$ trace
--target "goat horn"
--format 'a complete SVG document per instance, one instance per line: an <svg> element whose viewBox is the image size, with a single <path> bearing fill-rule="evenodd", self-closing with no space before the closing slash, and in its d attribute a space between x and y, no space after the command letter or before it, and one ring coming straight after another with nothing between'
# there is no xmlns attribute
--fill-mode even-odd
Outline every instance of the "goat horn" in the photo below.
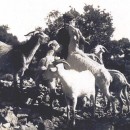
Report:
<svg viewBox="0 0 130 130"><path fill-rule="evenodd" d="M58 59L60 60L56 60L53 62L54 66L55 66L60 63L66 64L69 68L70 66L70 65L67 61L63 59Z"/></svg>
<svg viewBox="0 0 130 130"><path fill-rule="evenodd" d="M106 52L110 52L106 49L107 48L103 46L103 48Z"/></svg>
<svg viewBox="0 0 130 130"><path fill-rule="evenodd" d="M27 34L23 36L27 36L31 34L34 34L35 31L32 31Z"/></svg>

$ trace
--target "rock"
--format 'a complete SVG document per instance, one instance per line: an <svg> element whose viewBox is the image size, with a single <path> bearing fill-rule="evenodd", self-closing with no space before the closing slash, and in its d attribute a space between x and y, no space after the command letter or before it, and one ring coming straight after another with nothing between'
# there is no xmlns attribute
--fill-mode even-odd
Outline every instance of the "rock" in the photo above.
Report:
<svg viewBox="0 0 130 130"><path fill-rule="evenodd" d="M0 82L3 86L8 87L10 87L12 85L12 81L0 80Z"/></svg>
<svg viewBox="0 0 130 130"><path fill-rule="evenodd" d="M20 126L16 126L15 125L14 130L20 130Z"/></svg>
<svg viewBox="0 0 130 130"><path fill-rule="evenodd" d="M13 81L13 75L11 74L3 74L0 76L0 80L4 80Z"/></svg>
<svg viewBox="0 0 130 130"><path fill-rule="evenodd" d="M29 81L29 83L34 83L33 79L31 78L27 81Z"/></svg>
<svg viewBox="0 0 130 130"><path fill-rule="evenodd" d="M2 125L4 128L8 128L6 129L10 128L11 124L9 123L5 123Z"/></svg>
<svg viewBox="0 0 130 130"><path fill-rule="evenodd" d="M54 125L52 121L48 119L47 119L42 122L44 123L40 123L38 127L38 130L54 130L55 129Z"/></svg>
<svg viewBox="0 0 130 130"><path fill-rule="evenodd" d="M0 130L10 130L2 126L0 126Z"/></svg>
<svg viewBox="0 0 130 130"><path fill-rule="evenodd" d="M21 125L25 125L27 122L27 118L23 117L25 118L20 118L19 121L20 126Z"/></svg>
<svg viewBox="0 0 130 130"><path fill-rule="evenodd" d="M52 117L52 122L59 122L61 120L57 117L52 116L54 117Z"/></svg>
<svg viewBox="0 0 130 130"><path fill-rule="evenodd" d="M34 123L29 123L31 122L27 123L26 125L21 125L19 130L39 130L32 124Z"/></svg>
<svg viewBox="0 0 130 130"><path fill-rule="evenodd" d="M17 125L18 121L18 119L13 112L14 111L8 110L7 111L7 112L5 116L5 120L9 123L15 125L13 126Z"/></svg>
<svg viewBox="0 0 130 130"><path fill-rule="evenodd" d="M17 116L20 120L20 118L28 117L29 114L31 110L26 108L22 108L18 110Z"/></svg>
<svg viewBox="0 0 130 130"><path fill-rule="evenodd" d="M26 125L28 128L28 130L37 130L36 126L34 126L34 124L30 122L29 121Z"/></svg>
<svg viewBox="0 0 130 130"><path fill-rule="evenodd" d="M34 99L28 98L25 104L27 105L31 105L31 104L33 100Z"/></svg>

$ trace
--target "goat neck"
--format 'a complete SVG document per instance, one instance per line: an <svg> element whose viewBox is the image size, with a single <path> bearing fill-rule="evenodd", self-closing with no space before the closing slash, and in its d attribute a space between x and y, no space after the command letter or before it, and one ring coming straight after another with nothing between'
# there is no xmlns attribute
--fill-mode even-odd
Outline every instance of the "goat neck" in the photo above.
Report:
<svg viewBox="0 0 130 130"><path fill-rule="evenodd" d="M94 54L100 59L101 64L105 64L103 62L103 52L101 51Z"/></svg>
<svg viewBox="0 0 130 130"><path fill-rule="evenodd" d="M64 67L63 63L58 64L56 65L57 71L57 73L60 78L64 77L65 73L66 75L67 70L64 69Z"/></svg>
<svg viewBox="0 0 130 130"><path fill-rule="evenodd" d="M34 36L32 37L31 37L29 41L26 42L28 43L19 46L19 48L22 52L26 61L26 67L28 68L29 65L36 52L40 46L41 45L40 41L38 37L37 38Z"/></svg>
<svg viewBox="0 0 130 130"><path fill-rule="evenodd" d="M46 56L54 56L55 55L55 51L54 50L50 50L48 51Z"/></svg>
<svg viewBox="0 0 130 130"><path fill-rule="evenodd" d="M36 52L40 46L40 43L37 43L34 47L30 52L26 59L28 65L29 65Z"/></svg>
<svg viewBox="0 0 130 130"><path fill-rule="evenodd" d="M64 69L64 65L61 63L61 64L56 65L56 68L57 68L57 73L56 73L57 75L60 79L63 84L63 86L64 86L63 89L65 89L66 90L64 87L67 87L68 88L68 86L70 86L70 82L67 82L68 80L70 80L70 77L69 77L70 76L69 74L71 73L69 72L70 70L66 70ZM69 73L68 72L69 72ZM68 90L68 89L67 90ZM65 93L66 93L66 92Z"/></svg>

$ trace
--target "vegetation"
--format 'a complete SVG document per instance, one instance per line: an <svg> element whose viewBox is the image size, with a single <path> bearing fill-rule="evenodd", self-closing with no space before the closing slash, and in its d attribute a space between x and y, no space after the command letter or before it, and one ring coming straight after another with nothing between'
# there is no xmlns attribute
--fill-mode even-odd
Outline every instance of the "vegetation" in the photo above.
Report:
<svg viewBox="0 0 130 130"><path fill-rule="evenodd" d="M14 45L15 44L19 44L19 42L16 36L15 37L12 33L8 33L9 28L8 25L1 25L0 28L0 41L4 42L8 44Z"/></svg>
<svg viewBox="0 0 130 130"><path fill-rule="evenodd" d="M98 44L104 45L109 51L109 53L104 55L104 62L107 67L110 68L115 64L116 66L119 61L122 64L121 67L124 63L124 59L120 59L120 57L117 61L117 58L113 59L110 58L113 56L118 57L118 56L123 54L126 52L127 48L130 48L130 42L128 38L123 38L119 40L112 40L113 33L115 29L114 30L112 19L113 21L113 19L110 13L106 12L105 8L104 10L100 9L100 7L95 8L91 5L85 5L83 8L84 10L82 14L81 14L75 9L71 7L70 6L70 10L66 13L70 13L74 15L76 19L76 27L78 27L81 31L85 37L88 42L90 43L90 47L86 46L84 47L85 52L89 53L91 49L95 47ZM51 40L54 39L57 31L59 29L63 26L63 18L62 14L58 11L56 10L52 10L48 15L46 18L46 21L47 27L45 30L45 32L49 35ZM12 33L8 33L9 28L8 25L4 25L0 26L0 40L9 44L19 44L19 42L16 36L15 37ZM35 63L39 61L40 59L46 55L47 54L42 52L47 52L47 47L45 46L41 46L41 47L35 56L36 56L37 61L35 61ZM23 43L26 42L25 40ZM43 27L38 27L41 28ZM119 69L120 71L120 66Z"/></svg>
<svg viewBox="0 0 130 130"><path fill-rule="evenodd" d="M39 50L35 55L30 66L29 70L26 74L26 78L23 84L23 92L22 90L16 98L14 87L12 87L12 76L7 74L1 76L0 85L0 126L1 129L32 129L36 130L45 129L45 130L49 129L66 130L71 129L66 122L66 113L65 115L66 108L63 106L66 106L64 96L61 90L61 84L59 84L57 91L59 93L53 103L53 112L50 108L50 97L49 93L50 91L48 87L41 84L41 90L35 85L35 81L31 78L34 78L35 74L34 68L36 68L39 60L46 55L48 48L47 46L41 46ZM120 70L125 73L124 70L125 57L121 58L120 56L124 54L130 47L130 42L128 38L123 38L119 40L111 40L112 36L115 29L114 29L112 21L112 17L110 13L106 12L106 10L101 10L100 7L94 8L90 5L84 5L84 12L81 14L71 7L67 13L71 13L75 16L76 20L76 25L81 31L87 40L90 44L90 48L85 47L85 52L90 52L90 50L98 44L104 45L108 49L109 53L104 54L104 62L106 67L109 68ZM126 112L127 108L124 108L124 115L115 115L114 117L110 111L106 113L103 111L104 105L103 99L99 96L97 100L97 106L96 111L95 120L91 118L91 108L87 107L82 111L77 111L76 127L75 130L84 129L94 129L96 128L102 130L110 128L121 130L122 129L129 129L130 123L130 112L128 115ZM46 22L48 26L44 31L50 36L51 40L56 38L55 37L57 30L61 28L63 24L63 18L61 13L57 10L53 10L47 15ZM18 38L11 33L8 33L9 28L8 25L0 25L0 41L2 41L12 45L19 44ZM119 105L117 100L116 102L116 106L119 111ZM17 104L14 102L17 97L19 101ZM22 42L25 43L26 41ZM89 104L86 105L89 106Z"/></svg>
<svg viewBox="0 0 130 130"><path fill-rule="evenodd" d="M115 29L113 26L113 22L112 21L113 19L110 13L106 12L106 10L101 10L100 7L95 8L94 9L92 5L85 5L83 9L84 9L84 12L81 14L71 7L69 11L67 13L73 14L75 16L76 20L76 28L77 26L85 37L88 42L90 43L90 47L86 46L84 48L85 52L89 53L91 49L95 47L98 44L104 45L109 51L109 53L105 54L104 57L105 62L104 60L105 65L109 68L112 68L113 65L114 67L113 68L117 68L117 69L122 71L123 73L122 67L124 70L124 59L120 58L120 55L124 54L126 52L127 48L130 48L130 43L129 39L125 38L123 38L119 40L112 40L113 33ZM46 29L47 32L51 38L51 39L55 39L55 37L57 30L61 28L63 24L63 18L60 12L53 10L52 13L51 11L47 17L47 18L46 22L48 26ZM115 58L113 59L110 58L114 55ZM119 61L120 65L118 63Z"/></svg>

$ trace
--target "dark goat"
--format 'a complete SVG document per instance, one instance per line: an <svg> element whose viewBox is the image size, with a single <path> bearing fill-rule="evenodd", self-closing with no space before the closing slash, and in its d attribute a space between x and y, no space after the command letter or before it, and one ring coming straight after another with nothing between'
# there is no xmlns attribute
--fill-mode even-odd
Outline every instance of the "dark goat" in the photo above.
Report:
<svg viewBox="0 0 130 130"><path fill-rule="evenodd" d="M28 67L30 63L36 52L40 46L42 44L46 44L48 42L49 38L45 33L38 31L34 31L29 33L25 36L31 35L31 37L25 44L13 45L7 45L6 43L0 42L0 72L8 73L12 73L14 78L14 85L16 88L17 84L17 78L19 74L20 80L20 87L22 87L24 73L25 71Z"/></svg>

